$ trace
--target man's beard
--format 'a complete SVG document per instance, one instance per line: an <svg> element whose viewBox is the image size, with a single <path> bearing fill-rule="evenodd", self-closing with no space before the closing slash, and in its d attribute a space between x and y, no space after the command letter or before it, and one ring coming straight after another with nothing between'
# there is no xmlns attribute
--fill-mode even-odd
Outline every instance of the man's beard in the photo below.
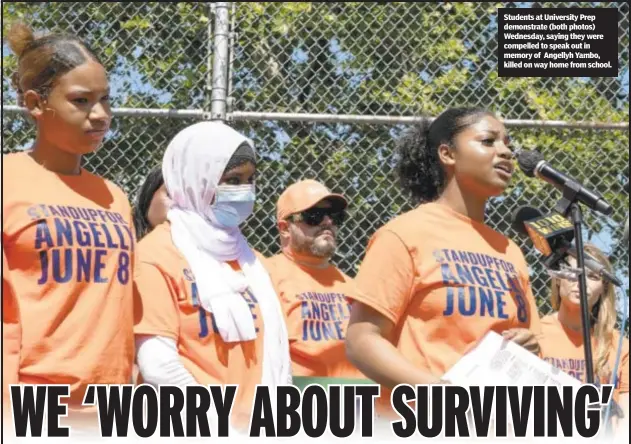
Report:
<svg viewBox="0 0 631 444"><path fill-rule="evenodd" d="M330 259L334 254L337 247L336 235L322 236L323 231L328 231L333 234L333 229L322 228L313 238L306 237L297 227L291 226L291 247L295 252L308 255L318 258Z"/></svg>
<svg viewBox="0 0 631 444"><path fill-rule="evenodd" d="M317 237L311 245L309 249L312 254L317 257L324 258L329 258L333 256L335 252L336 248L336 240L333 238L323 238Z"/></svg>

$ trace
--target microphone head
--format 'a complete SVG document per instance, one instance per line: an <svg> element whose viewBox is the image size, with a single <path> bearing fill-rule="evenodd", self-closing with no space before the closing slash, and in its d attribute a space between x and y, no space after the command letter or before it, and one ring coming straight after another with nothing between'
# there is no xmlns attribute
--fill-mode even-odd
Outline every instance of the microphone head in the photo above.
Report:
<svg viewBox="0 0 631 444"><path fill-rule="evenodd" d="M529 237L533 243L536 249L546 256L548 256L571 242L573 238L573 225L564 217L557 214L553 214L545 215L537 209L532 207L525 206L517 209L512 216L511 226L518 234Z"/></svg>
<svg viewBox="0 0 631 444"><path fill-rule="evenodd" d="M522 206L513 212L511 219L511 225L512 229L522 236L529 237L529 234L526 228L525 223L527 221L541 217L543 214L541 211L535 208L527 206Z"/></svg>
<svg viewBox="0 0 631 444"><path fill-rule="evenodd" d="M523 173L530 177L535 177L535 171L537 166L540 162L544 160L544 156L538 151L533 151L523 150L519 152L517 158L518 164Z"/></svg>

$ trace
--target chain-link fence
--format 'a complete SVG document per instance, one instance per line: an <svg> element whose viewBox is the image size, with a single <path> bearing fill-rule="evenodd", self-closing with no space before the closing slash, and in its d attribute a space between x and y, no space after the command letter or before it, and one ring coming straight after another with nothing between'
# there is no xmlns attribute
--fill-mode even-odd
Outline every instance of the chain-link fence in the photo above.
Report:
<svg viewBox="0 0 631 444"><path fill-rule="evenodd" d="M549 161L603 194L616 210L609 219L586 212L587 239L611 254L619 275L628 283L628 247L621 242L623 224L628 214L628 198L622 187L628 181L629 59L629 4L620 2L590 2L589 6L619 8L619 78L497 78L497 8L580 7L586 3L420 3L383 2L185 3L78 3L3 3L4 20L22 18L42 30L65 30L82 36L95 48L110 71L116 118L110 135L101 150L87 159L87 167L117 182L133 196L148 171L158 163L170 138L182 127L200 118L225 118L254 139L261 157L257 209L245 230L254 247L268 256L279 251L273 208L280 192L291 182L301 178L317 178L352 201L351 216L341 232L338 265L353 276L364 254L369 236L389 219L412 207L398 189L392 168L394 140L418 115L434 116L451 106L477 106L493 110L505 119L515 146L540 149ZM547 279L539 256L527 241L519 240L509 225L510 213L523 204L550 211L560 196L553 188L519 174L507 194L493 201L488 211L489 224L520 242L532 267L533 286L543 314L549 311ZM3 153L29 147L34 132L15 108L15 96L8 81L16 64L7 47L3 47Z"/></svg>

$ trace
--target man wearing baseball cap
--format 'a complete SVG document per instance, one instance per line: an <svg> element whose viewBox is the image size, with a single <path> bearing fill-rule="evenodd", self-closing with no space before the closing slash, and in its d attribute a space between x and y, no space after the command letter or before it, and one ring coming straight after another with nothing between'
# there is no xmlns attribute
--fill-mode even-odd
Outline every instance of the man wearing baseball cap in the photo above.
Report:
<svg viewBox="0 0 631 444"><path fill-rule="evenodd" d="M314 180L303 180L288 187L281 195L277 203L277 225L280 235L282 252L267 261L270 274L286 315L294 377L316 377L360 379L364 377L346 358L344 341L351 307L346 299L355 293L354 281L330 262L337 246L337 233L346 216L347 201L342 195L333 193L324 185Z"/></svg>

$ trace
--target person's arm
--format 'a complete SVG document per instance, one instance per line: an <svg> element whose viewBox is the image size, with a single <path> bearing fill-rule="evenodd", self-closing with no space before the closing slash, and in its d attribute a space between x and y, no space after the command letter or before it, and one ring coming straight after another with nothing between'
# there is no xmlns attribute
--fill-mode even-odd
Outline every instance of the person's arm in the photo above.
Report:
<svg viewBox="0 0 631 444"><path fill-rule="evenodd" d="M427 372L420 370L410 363L389 340L392 336L395 325L392 321L382 314L363 303L354 300L352 304L352 311L347 332L346 345L347 355L352 364L370 379L391 389L400 384L408 384L413 386L417 384L435 384L443 382L439 378Z"/></svg>
<svg viewBox="0 0 631 444"><path fill-rule="evenodd" d="M163 385L175 385L181 387L198 384L190 372L184 366L178 354L176 342L171 338L159 336L141 335L136 335L135 339L137 354L137 362L139 370L145 382L156 387Z"/></svg>
<svg viewBox="0 0 631 444"><path fill-rule="evenodd" d="M136 265L134 284L134 300L136 359L140 375L144 381L152 385L176 385L181 386L196 383L194 378L184 367L178 354L177 345L179 334L179 322L178 309L175 303L177 296L173 294L176 290L171 282L169 277L165 275L154 265L141 261Z"/></svg>
<svg viewBox="0 0 631 444"><path fill-rule="evenodd" d="M418 384L439 383L439 377L420 370L410 363L394 344L394 333L406 310L412 295L414 280L414 264L406 246L396 234L386 230L381 230L375 234L367 249L365 257L355 281L357 285L357 294L353 297L351 314L346 337L346 349L348 360L370 379L392 389L399 384Z"/></svg>
<svg viewBox="0 0 631 444"><path fill-rule="evenodd" d="M177 345L179 334L179 323L178 308L175 303L177 299L175 285L169 276L162 273L156 266L140 261L137 266L134 284L134 300L136 359L140 374L145 382L156 387L163 385L174 385L183 389L187 386L200 385L185 367L179 355ZM208 412L211 435L216 437L219 420L216 409L212 408ZM243 433L235 429L229 423L229 437L240 437Z"/></svg>
<svg viewBox="0 0 631 444"><path fill-rule="evenodd" d="M184 366L178 353L176 343L172 338L144 335L137 335L135 340L137 351L137 363L145 383L152 385L157 388L162 385L178 386L184 391L186 386L200 385L193 376ZM219 421L216 409L210 409L208 413L212 436L216 436ZM229 436L234 437L245 436L243 432L236 429L229 423Z"/></svg>

